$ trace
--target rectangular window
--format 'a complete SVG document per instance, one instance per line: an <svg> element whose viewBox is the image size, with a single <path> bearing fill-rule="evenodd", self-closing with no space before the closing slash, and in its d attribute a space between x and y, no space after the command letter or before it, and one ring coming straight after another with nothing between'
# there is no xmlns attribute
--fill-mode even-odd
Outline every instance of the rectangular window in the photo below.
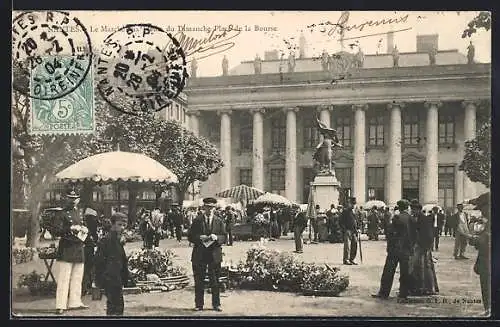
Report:
<svg viewBox="0 0 500 327"><path fill-rule="evenodd" d="M452 209L455 205L454 200L455 194L454 190L455 190L455 166L439 166L438 171L438 198L439 204L443 209L447 208Z"/></svg>
<svg viewBox="0 0 500 327"><path fill-rule="evenodd" d="M444 112L445 113L439 112L439 144L455 144L455 116L451 114Z"/></svg>
<svg viewBox="0 0 500 327"><path fill-rule="evenodd" d="M240 169L239 174L240 172L240 184L246 185L248 186L252 186L252 169Z"/></svg>
<svg viewBox="0 0 500 327"><path fill-rule="evenodd" d="M402 172L402 180L403 188L414 188L418 189L419 187L419 167L403 167Z"/></svg>
<svg viewBox="0 0 500 327"><path fill-rule="evenodd" d="M385 167L368 167L367 172L367 176L368 200L379 200L383 201L385 198Z"/></svg>
<svg viewBox="0 0 500 327"><path fill-rule="evenodd" d="M320 136L319 132L315 125L315 119L316 118L312 119L308 117L303 120L303 148L307 149L311 149L316 147L317 146L319 142Z"/></svg>
<svg viewBox="0 0 500 327"><path fill-rule="evenodd" d="M272 193L280 194L284 194L285 188L285 169L280 168L278 169L271 169L271 187Z"/></svg>
<svg viewBox="0 0 500 327"><path fill-rule="evenodd" d="M253 143L253 128L251 120L249 116L245 116L245 118L242 117L242 119L240 125L240 136L239 134L240 140L240 150L243 151L247 152L248 151L252 151Z"/></svg>
<svg viewBox="0 0 500 327"><path fill-rule="evenodd" d="M345 147L347 147L351 146L351 118L349 117L336 117L333 122L333 128L337 130L337 135L341 144Z"/></svg>
<svg viewBox="0 0 500 327"><path fill-rule="evenodd" d="M286 147L286 124L285 117L281 115L272 119L272 127L271 131L272 137L272 147L273 151L278 152L284 152Z"/></svg>
<svg viewBox="0 0 500 327"><path fill-rule="evenodd" d="M368 145L371 146L383 146L384 144L384 116L380 115L375 117L371 117L369 120L368 127L369 127L368 134Z"/></svg>
<svg viewBox="0 0 500 327"><path fill-rule="evenodd" d="M418 114L413 113L409 113L403 116L403 120L404 118L403 125L403 136L405 145L418 145L420 141L420 137L419 118Z"/></svg>

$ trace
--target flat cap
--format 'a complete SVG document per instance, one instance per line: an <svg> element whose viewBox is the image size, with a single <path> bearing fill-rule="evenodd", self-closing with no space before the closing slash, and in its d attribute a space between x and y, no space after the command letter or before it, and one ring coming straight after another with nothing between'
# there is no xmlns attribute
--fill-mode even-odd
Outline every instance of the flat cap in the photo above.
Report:
<svg viewBox="0 0 500 327"><path fill-rule="evenodd" d="M216 206L217 202L217 200L215 198L211 197L206 197L208 198L204 198L203 201L204 205L209 206Z"/></svg>

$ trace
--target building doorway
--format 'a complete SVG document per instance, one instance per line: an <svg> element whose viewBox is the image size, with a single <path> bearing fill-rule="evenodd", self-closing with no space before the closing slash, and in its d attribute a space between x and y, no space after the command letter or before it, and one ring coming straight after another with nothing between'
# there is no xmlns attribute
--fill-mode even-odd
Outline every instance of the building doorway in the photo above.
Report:
<svg viewBox="0 0 500 327"><path fill-rule="evenodd" d="M414 199L419 200L419 186L420 174L418 166L406 166L408 167L403 167L402 172L402 194L403 198L410 201Z"/></svg>

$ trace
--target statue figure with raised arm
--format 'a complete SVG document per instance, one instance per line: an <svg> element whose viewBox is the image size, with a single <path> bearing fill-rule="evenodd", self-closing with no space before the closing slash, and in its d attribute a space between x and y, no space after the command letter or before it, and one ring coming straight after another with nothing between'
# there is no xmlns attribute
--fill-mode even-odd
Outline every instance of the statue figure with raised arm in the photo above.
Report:
<svg viewBox="0 0 500 327"><path fill-rule="evenodd" d="M339 141L336 130L328 127L316 117L316 126L323 137L321 142L319 143L313 156L313 158L319 165L319 169L318 174L325 175L331 175L335 176L334 168L336 163L333 160L336 150L343 147Z"/></svg>

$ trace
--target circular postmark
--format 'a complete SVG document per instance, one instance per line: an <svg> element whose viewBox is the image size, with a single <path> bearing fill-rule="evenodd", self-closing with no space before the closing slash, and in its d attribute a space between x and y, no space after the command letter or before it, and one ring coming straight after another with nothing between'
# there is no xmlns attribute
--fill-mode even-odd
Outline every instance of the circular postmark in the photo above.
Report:
<svg viewBox="0 0 500 327"><path fill-rule="evenodd" d="M92 57L92 48L89 34L79 19L61 11L28 11L20 14L14 18L12 28L12 37L13 85L14 89L30 97L42 100L52 100L61 98L75 90L84 80L91 67Z"/></svg>
<svg viewBox="0 0 500 327"><path fill-rule="evenodd" d="M120 28L105 39L97 60L97 88L102 97L114 108L122 112L137 116L142 113L159 111L169 105L174 98L178 96L185 86L187 75L185 54L179 43L171 34L156 26L149 24L131 24Z"/></svg>

